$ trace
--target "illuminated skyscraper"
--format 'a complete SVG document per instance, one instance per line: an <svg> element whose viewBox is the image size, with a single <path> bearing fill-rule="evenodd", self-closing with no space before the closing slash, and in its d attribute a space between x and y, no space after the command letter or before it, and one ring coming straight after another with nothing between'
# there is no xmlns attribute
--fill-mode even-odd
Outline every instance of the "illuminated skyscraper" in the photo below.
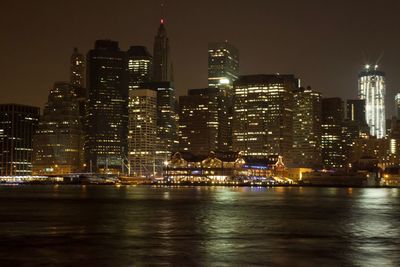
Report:
<svg viewBox="0 0 400 267"><path fill-rule="evenodd" d="M166 31L164 18L161 18L160 22L160 26L159 26L157 35L156 35L154 40L153 63L154 63L153 68L153 81L158 82L162 82L166 81L173 82L173 73L172 62L170 54L169 39Z"/></svg>
<svg viewBox="0 0 400 267"><path fill-rule="evenodd" d="M379 70L377 64L373 67L369 65L366 65L363 71L360 72L359 77L358 95L360 99L365 99L366 103L366 121L370 129L370 134L379 138L384 138L386 130L385 123L386 123L385 116L385 95L386 91L385 80L385 73Z"/></svg>
<svg viewBox="0 0 400 267"><path fill-rule="evenodd" d="M37 126L40 113L40 109L36 107L14 104L0 104L0 176L15 176L32 175L32 163L33 153L32 140Z"/></svg>
<svg viewBox="0 0 400 267"><path fill-rule="evenodd" d="M85 87L85 61L84 56L80 53L79 53L77 48L74 48L70 63L70 81L73 86L81 87L81 88Z"/></svg>
<svg viewBox="0 0 400 267"><path fill-rule="evenodd" d="M33 168L34 174L46 174L61 175L82 170L83 166L83 153L80 152L83 150L83 133L82 124L79 112L79 98L76 92L75 87L68 83L64 82L57 82L50 91L45 109L40 119L38 128L34 137L33 148L34 153Z"/></svg>
<svg viewBox="0 0 400 267"><path fill-rule="evenodd" d="M127 60L128 68L127 66L128 76L128 85L130 89L138 88L141 83L146 82L150 82L152 79L152 75L153 67L152 69L153 59L145 46L131 46L127 52Z"/></svg>
<svg viewBox="0 0 400 267"><path fill-rule="evenodd" d="M187 96L180 96L179 101L180 108L179 109L180 149L182 151L187 151L195 155L207 156L212 151L216 151L220 149L219 138L219 133L221 125L219 119L219 112L220 90L217 88L207 88L203 89L190 89Z"/></svg>
<svg viewBox="0 0 400 267"><path fill-rule="evenodd" d="M295 90L294 93L293 120L293 161L295 166L302 167L319 167L321 164L321 93L314 91L309 87L305 88L302 87Z"/></svg>
<svg viewBox="0 0 400 267"><path fill-rule="evenodd" d="M228 86L232 87L234 81L238 79L239 73L239 53L236 48L226 41L227 42L223 42L209 43L208 48L208 83L209 87L218 88Z"/></svg>
<svg viewBox="0 0 400 267"><path fill-rule="evenodd" d="M233 138L233 151L242 151L245 155L265 157L266 156L284 156L285 160L289 162L293 143L293 90L298 87L298 80L292 75L250 75L246 76L241 76L234 84L234 95Z"/></svg>
<svg viewBox="0 0 400 267"><path fill-rule="evenodd" d="M87 58L87 84L88 96L86 108L86 116L85 120L86 128L85 148L86 162L88 169L99 172L118 172L122 171L122 161L126 158L127 154L128 110L128 88L126 80L126 68L125 53L119 50L118 42L107 40L98 40L95 44L95 49L89 51Z"/></svg>
<svg viewBox="0 0 400 267"><path fill-rule="evenodd" d="M323 166L328 169L334 169L346 167L345 166L346 157L343 138L342 129L344 117L344 104L341 98L322 98L322 134L321 138L322 144L322 156Z"/></svg>
<svg viewBox="0 0 400 267"><path fill-rule="evenodd" d="M157 91L150 89L136 89L130 91L129 107L128 108L129 114L128 155L132 175L136 177L151 177L158 168L156 169L157 130Z"/></svg>

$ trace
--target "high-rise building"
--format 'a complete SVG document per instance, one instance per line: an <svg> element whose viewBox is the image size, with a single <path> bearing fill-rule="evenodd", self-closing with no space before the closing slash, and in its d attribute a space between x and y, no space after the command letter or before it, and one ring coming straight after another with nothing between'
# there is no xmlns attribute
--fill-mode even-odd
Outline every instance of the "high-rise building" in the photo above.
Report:
<svg viewBox="0 0 400 267"><path fill-rule="evenodd" d="M294 93L293 120L293 162L295 166L302 167L320 167L322 162L321 161L321 93L314 91L309 87L305 88L302 87L295 90Z"/></svg>
<svg viewBox="0 0 400 267"><path fill-rule="evenodd" d="M385 80L385 73L379 70L378 69L378 64L373 67L367 64L364 69L360 72L359 77L358 95L360 99L365 99L366 103L366 121L370 129L370 134L379 138L384 138L386 129L385 124L385 95L386 91Z"/></svg>
<svg viewBox="0 0 400 267"><path fill-rule="evenodd" d="M79 171L83 169L83 139L83 130L79 107L79 98L76 92L75 87L68 83L64 82L57 82L50 91L47 103L40 119L36 133L34 136L33 149L34 153L33 164L33 174L44 174L61 175Z"/></svg>
<svg viewBox="0 0 400 267"><path fill-rule="evenodd" d="M119 50L118 42L108 40L98 40L95 44L95 48L89 51L87 58L87 84L88 96L86 108L85 129L86 127L85 148L86 162L88 169L97 172L118 172L123 171L123 162L126 158L127 154L128 110L128 88L126 80L126 66L125 53Z"/></svg>
<svg viewBox="0 0 400 267"><path fill-rule="evenodd" d="M157 131L156 168L161 168L164 161L170 158L171 154L178 150L178 128L177 103L175 95L174 89L171 82L153 82L149 83L144 83L139 87L142 89L151 89L157 91Z"/></svg>
<svg viewBox="0 0 400 267"><path fill-rule="evenodd" d="M400 118L400 93L397 93L395 97L396 114L397 117Z"/></svg>
<svg viewBox="0 0 400 267"><path fill-rule="evenodd" d="M219 136L220 128L224 126L220 124L219 117L220 95L220 89L216 88L207 88L203 89L190 89L187 96L180 96L179 101L179 108L180 150L189 152L195 155L207 156L212 151L220 150Z"/></svg>
<svg viewBox="0 0 400 267"><path fill-rule="evenodd" d="M14 104L0 104L0 176L17 176L32 175L32 162L33 154L32 139L37 126L40 113L40 109L36 107Z"/></svg>
<svg viewBox="0 0 400 267"><path fill-rule="evenodd" d="M229 86L232 87L234 81L238 80L239 72L239 53L237 49L232 45L226 41L227 42L221 42L209 43L208 48L208 86L210 87L217 88Z"/></svg>
<svg viewBox="0 0 400 267"><path fill-rule="evenodd" d="M343 102L341 98L322 98L322 133L321 140L322 156L323 166L328 169L336 169L345 167L346 158L345 157L343 140L342 129L343 122L344 118L344 106Z"/></svg>
<svg viewBox="0 0 400 267"><path fill-rule="evenodd" d="M153 67L152 69L153 59L145 46L131 46L127 52L127 61L128 67L127 65L128 77L128 85L129 89L133 89L139 87L141 83L148 82L152 81L152 75Z"/></svg>
<svg viewBox="0 0 400 267"><path fill-rule="evenodd" d="M130 90L129 107L128 106L129 114L128 157L129 159L131 174L136 177L151 177L157 172L156 165L157 133L157 91L150 89L136 89L134 90Z"/></svg>
<svg viewBox="0 0 400 267"><path fill-rule="evenodd" d="M348 99L346 105L346 114L347 114L346 118L352 121L354 121L360 124L361 125L365 125L366 123L365 101L365 100L366 99Z"/></svg>
<svg viewBox="0 0 400 267"><path fill-rule="evenodd" d="M75 86L83 88L85 87L85 61L84 56L80 53L79 53L77 48L74 48L73 53L71 56L70 63L70 81L73 86Z"/></svg>
<svg viewBox="0 0 400 267"><path fill-rule="evenodd" d="M249 75L247 76L241 76L234 84L234 91L233 142L233 150L237 151L241 151L246 155L258 157L273 156L282 155L288 163L293 143L293 90L298 87L298 80L292 75Z"/></svg>
<svg viewBox="0 0 400 267"><path fill-rule="evenodd" d="M164 18L161 18L160 22L160 26L159 26L157 35L156 35L154 40L153 63L153 81L158 82L162 82L166 81L173 82L173 70L171 57L170 52L169 39L166 31Z"/></svg>

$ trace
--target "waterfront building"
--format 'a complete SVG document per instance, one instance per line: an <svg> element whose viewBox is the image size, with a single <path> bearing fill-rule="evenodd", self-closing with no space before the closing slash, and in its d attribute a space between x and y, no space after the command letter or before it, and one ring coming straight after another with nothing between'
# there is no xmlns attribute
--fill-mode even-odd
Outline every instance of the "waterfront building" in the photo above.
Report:
<svg viewBox="0 0 400 267"><path fill-rule="evenodd" d="M46 105L42 115L36 132L34 136L33 147L34 156L33 161L33 173L39 175L63 175L79 171L83 169L83 130L79 107L80 102L74 86L66 82L56 82L50 91Z"/></svg>
<svg viewBox="0 0 400 267"><path fill-rule="evenodd" d="M294 93L293 120L293 164L299 167L312 168L321 167L321 93L314 91L309 87L305 88L302 87L295 90Z"/></svg>
<svg viewBox="0 0 400 267"><path fill-rule="evenodd" d="M148 82L152 81L152 75L153 67L152 69L153 59L145 46L131 46L127 52L127 58L128 86L130 90L139 87L141 83Z"/></svg>
<svg viewBox="0 0 400 267"><path fill-rule="evenodd" d="M164 162L170 157L172 153L178 150L179 137L178 136L178 124L177 103L173 86L171 82L152 82L150 83L144 83L139 87L142 89L151 89L157 91L157 130L156 169L161 170Z"/></svg>
<svg viewBox="0 0 400 267"><path fill-rule="evenodd" d="M232 88L233 82L237 80L239 75L239 53L237 49L232 45L226 41L224 42L219 42L209 43L208 48L208 86L214 88L228 87Z"/></svg>
<svg viewBox="0 0 400 267"><path fill-rule="evenodd" d="M153 58L154 62L153 69L153 81L158 82L162 82L166 81L171 82L173 81L173 70L171 57L170 52L169 39L167 35L164 18L160 18L160 23L157 34L155 37L154 42Z"/></svg>
<svg viewBox="0 0 400 267"><path fill-rule="evenodd" d="M379 70L378 69L378 65L373 66L366 65L364 69L360 72L359 76L358 91L358 95L360 99L365 99L366 103L366 121L370 129L370 134L379 138L383 138L385 135L386 126L385 128L385 95L386 91L385 78L385 73Z"/></svg>
<svg viewBox="0 0 400 267"><path fill-rule="evenodd" d="M32 139L37 126L40 113L40 109L37 107L15 104L0 104L0 176L24 176L32 174L32 164L33 152Z"/></svg>
<svg viewBox="0 0 400 267"><path fill-rule="evenodd" d="M79 53L77 48L74 48L73 52L70 59L70 79L71 85L83 88L85 87L85 60L83 54Z"/></svg>
<svg viewBox="0 0 400 267"><path fill-rule="evenodd" d="M124 170L124 162L127 157L128 107L128 88L126 80L126 66L125 53L119 50L118 42L107 40L98 40L95 44L95 48L89 51L87 58L87 84L88 96L86 108L85 129L86 127L85 148L86 162L88 169L95 172L118 173Z"/></svg>
<svg viewBox="0 0 400 267"><path fill-rule="evenodd" d="M220 88L205 88L203 89L190 89L187 96L180 96L179 101L179 121L180 139L179 146L181 151L189 151L196 155L207 155L212 151L216 151L220 149L219 136L220 128L225 126L220 125L219 114Z"/></svg>
<svg viewBox="0 0 400 267"><path fill-rule="evenodd" d="M322 132L321 139L322 159L324 168L329 169L337 169L345 167L346 157L345 157L343 140L342 129L343 122L344 118L344 105L342 99L338 98L322 98Z"/></svg>
<svg viewBox="0 0 400 267"><path fill-rule="evenodd" d="M156 169L157 129L157 92L152 89L136 89L134 90L130 90L129 107L128 106L129 116L128 155L130 170L130 174L136 177L151 177L156 174Z"/></svg>
<svg viewBox="0 0 400 267"><path fill-rule="evenodd" d="M246 76L241 76L234 84L233 144L233 151L243 151L244 155L261 157L270 156L283 156L286 162L290 163L290 154L292 150L293 142L293 90L298 87L298 80L292 75L248 75Z"/></svg>

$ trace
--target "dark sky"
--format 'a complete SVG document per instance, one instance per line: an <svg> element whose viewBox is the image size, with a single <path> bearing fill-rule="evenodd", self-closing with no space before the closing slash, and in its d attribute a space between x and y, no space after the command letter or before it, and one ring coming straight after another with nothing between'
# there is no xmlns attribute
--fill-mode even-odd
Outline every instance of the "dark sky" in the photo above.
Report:
<svg viewBox="0 0 400 267"><path fill-rule="evenodd" d="M228 40L240 50L240 74L275 73L293 73L300 77L303 85L310 85L327 97L338 96L345 98L354 98L357 94L357 74L369 57L372 64L384 52L380 65L387 77L387 104L388 114L393 114L393 95L400 90L400 1L396 0L232 0L166 0L166 25L169 37L174 66L175 81L178 95L184 94L188 88L204 87L207 83L207 42ZM0 19L0 48L2 52L0 67L0 103L13 102L43 106L54 81L69 80L69 58L74 46L85 53L92 48L96 39L108 38L119 41L121 49L127 50L130 45L145 45L152 51L153 39L158 27L160 13L160 1L154 0L84 0L15 0L2 1Z"/></svg>

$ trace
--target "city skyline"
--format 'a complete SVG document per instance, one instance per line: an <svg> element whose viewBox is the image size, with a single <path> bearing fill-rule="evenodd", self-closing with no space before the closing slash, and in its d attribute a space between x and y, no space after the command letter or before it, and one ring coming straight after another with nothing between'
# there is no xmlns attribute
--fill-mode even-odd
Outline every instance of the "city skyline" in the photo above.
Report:
<svg viewBox="0 0 400 267"><path fill-rule="evenodd" d="M387 75L387 87L386 108L388 117L395 113L394 98L400 83L397 64L400 56L396 49L400 40L395 34L395 16L389 16L400 5L394 1L379 1L379 6L355 3L347 4L345 9L341 9L341 2L321 3L310 1L295 8L289 4L294 1L286 1L278 4L261 1L237 9L239 3L230 1L227 10L241 10L241 19L226 11L220 18L218 12L224 10L227 1L217 1L213 10L206 10L207 1L200 3L180 3L166 1L165 20L171 42L171 52L174 64L174 75L177 95L184 95L189 88L204 88L207 84L207 46L209 42L227 40L239 49L241 56L240 64L241 74L272 73L294 74L300 78L303 86L310 85L325 97L339 96L344 99L357 97L357 76L365 63L365 57L370 57L372 65L384 50L385 54L380 65ZM60 8L47 1L41 1L36 7L26 2L23 6L31 13L25 14L25 9L21 9L19 14L32 24L19 22L4 28L5 38L14 41L1 44L2 50L9 54L1 64L1 71L5 74L1 84L2 103L12 102L43 107L47 97L48 90L56 80L68 80L68 55L73 47L77 47L82 53L86 53L92 46L94 40L105 38L119 41L122 50L127 50L132 45L144 45L151 51L154 34L154 30L159 22L160 14L160 1L152 1L132 3L120 1L112 9L121 12L120 17L127 12L122 9L137 10L125 18L97 20L106 10L106 6L101 0L97 7L98 15L91 12L84 16L91 6L86 3L65 2L61 13L56 11ZM372 13L373 8L377 8L375 20L361 19L363 14ZM7 9L11 11L22 6L23 2L7 3ZM368 30L380 29L372 40L364 35ZM312 11L319 10L319 24L309 17L316 14ZM73 11L72 21L61 19ZM276 19L287 13L286 23ZM382 46L381 39L391 40ZM36 31L41 36L40 40L33 35ZM191 14L186 10L197 10L196 14ZM51 18L60 16L60 23ZM68 34L69 38L59 38L64 34ZM87 18L93 18L97 23L93 23ZM78 5L80 12L72 8ZM37 61L41 63L40 68L36 67ZM217 27L211 27L209 23L214 23ZM381 7L386 12L378 12ZM343 24L350 25L345 30ZM378 3L376 0L367 3Z"/></svg>

